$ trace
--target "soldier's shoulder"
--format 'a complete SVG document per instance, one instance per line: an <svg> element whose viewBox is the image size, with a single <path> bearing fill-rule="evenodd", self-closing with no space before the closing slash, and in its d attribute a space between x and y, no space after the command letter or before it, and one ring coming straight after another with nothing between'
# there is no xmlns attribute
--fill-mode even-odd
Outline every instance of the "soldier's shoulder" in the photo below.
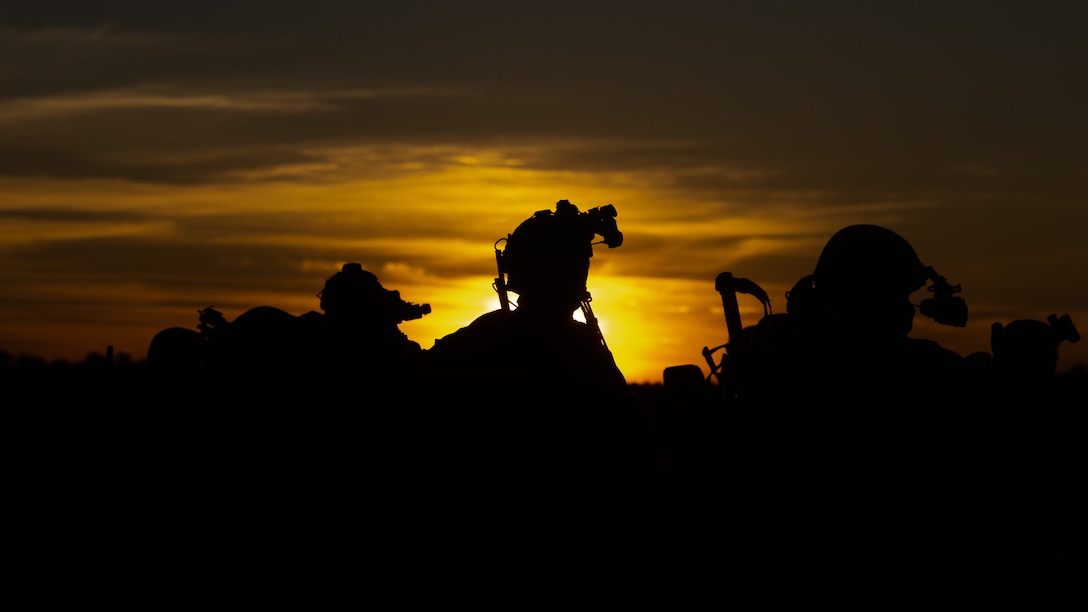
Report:
<svg viewBox="0 0 1088 612"><path fill-rule="evenodd" d="M462 350L498 336L512 324L513 320L512 313L504 310L497 310L482 315L466 326L436 340L429 352L437 354L455 350Z"/></svg>
<svg viewBox="0 0 1088 612"><path fill-rule="evenodd" d="M909 349L909 369L918 374L928 373L925 376L945 378L952 380L959 380L968 375L970 362L957 352L943 346L934 340L910 338L908 343Z"/></svg>
<svg viewBox="0 0 1088 612"><path fill-rule="evenodd" d="M963 363L964 357L955 351L944 346L933 340L917 338L908 338L908 342L911 352L919 356L942 360L949 363Z"/></svg>

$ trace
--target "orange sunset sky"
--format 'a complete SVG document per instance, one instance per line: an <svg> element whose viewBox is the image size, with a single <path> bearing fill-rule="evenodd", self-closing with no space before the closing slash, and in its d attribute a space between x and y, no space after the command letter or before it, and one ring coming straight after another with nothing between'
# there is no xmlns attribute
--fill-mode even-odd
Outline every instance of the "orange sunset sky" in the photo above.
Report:
<svg viewBox="0 0 1088 612"><path fill-rule="evenodd" d="M73 360L112 346L141 359L154 332L168 326L196 327L198 309L213 305L230 319L257 305L274 305L296 314L318 309L317 292L342 263L357 260L408 301L431 304L433 313L400 328L424 347L497 306L493 244L534 213L567 198L583 210L614 203L626 242L619 248L596 247L588 285L609 346L630 382L657 382L670 364L703 363L701 349L728 339L714 277L723 270L757 281L784 312L784 292L811 269L827 237L846 224L873 223L891 228L912 242L923 262L962 287L971 314L967 328L941 327L919 316L913 333L963 353L988 350L990 323L1066 314L1088 331L1088 117L1086 4L1079 2L728 2L676 1L279 3L273 8L233 2L43 2L0 7L0 350ZM1088 341L1062 345L1061 369L1088 364ZM740 297L745 324L757 321L759 302Z"/></svg>

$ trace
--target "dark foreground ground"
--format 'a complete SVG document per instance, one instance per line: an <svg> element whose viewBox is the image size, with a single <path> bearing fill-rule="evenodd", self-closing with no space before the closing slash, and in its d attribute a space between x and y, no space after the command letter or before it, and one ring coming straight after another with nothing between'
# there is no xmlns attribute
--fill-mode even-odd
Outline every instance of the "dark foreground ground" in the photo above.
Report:
<svg viewBox="0 0 1088 612"><path fill-rule="evenodd" d="M4 596L10 603L28 597L37 604L16 609L126 610L235 610L276 608L271 546L276 539L267 514L237 501L249 474L237 426L198 408L216 405L191 396L175 402L147 402L151 389L146 364L121 355L112 360L95 354L78 363L54 362L0 353L0 437L3 459L4 553L7 557ZM631 385L654 419L655 471L642 504L624 521L635 536L626 555L631 599L623 605L648 610L758 609L756 589L790 589L790 585L747 575L743 535L726 460L718 415L682 414L663 385ZM1054 397L1070 414L1064 425L1072 445L1088 439L1088 371L1076 370L1058 376ZM1083 553L1078 549L1059 561L1053 572L1054 591L1037 609L1086 610ZM431 609L429 592L442 590L441 581L421 572L408 580L410 609ZM359 591L355 604L343 609L387 609L386 605L372 606L368 593ZM967 609L995 609L969 599ZM1084 478L1068 485L1083 488Z"/></svg>

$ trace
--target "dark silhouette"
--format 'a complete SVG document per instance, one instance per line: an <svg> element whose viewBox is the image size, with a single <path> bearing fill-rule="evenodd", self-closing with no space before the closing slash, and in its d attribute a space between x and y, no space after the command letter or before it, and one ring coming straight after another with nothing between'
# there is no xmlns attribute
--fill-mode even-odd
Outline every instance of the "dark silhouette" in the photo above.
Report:
<svg viewBox="0 0 1088 612"><path fill-rule="evenodd" d="M1051 315L1047 321L1017 320L1005 325L994 323L991 328L991 359L986 364L984 393L966 429L967 486L972 493L976 538L974 543L976 600L981 609L1077 609L1085 603L1082 590L1084 577L1082 527L1085 508L1079 488L1085 469L1079 442L1067 438L1069 407L1054 394L1060 343L1081 339L1069 316Z"/></svg>
<svg viewBox="0 0 1088 612"><path fill-rule="evenodd" d="M829 604L839 609L962 609L966 596L952 559L961 559L965 548L958 532L963 525L955 490L950 421L964 400L965 379L963 358L933 342L908 337L916 311L909 296L933 279L935 296L922 309L949 324L965 325L967 307L940 275L922 264L912 247L901 236L879 226L859 225L841 229L826 244L812 274L801 279L789 294L786 314L771 314L765 294L742 282L717 282L719 291L751 293L765 303L767 314L759 324L743 330L725 307L730 339L721 379L728 408L738 413L740 455L744 468L745 537L738 543L753 569L748 604L778 609Z"/></svg>
<svg viewBox="0 0 1088 612"><path fill-rule="evenodd" d="M399 331L398 324L430 313L430 306L404 302L397 291L384 289L375 275L352 262L327 280L319 296L322 313L309 312L291 321L291 328L276 326L288 321L274 317L266 319L277 331L278 351L247 336L248 347L266 354L257 386L278 396L269 397L247 387L247 397L266 399L276 409L248 459L250 478L241 483L241 497L254 505L247 511L267 520L267 590L270 609L334 609L355 601L397 609L405 599L403 497L404 408L411 400L411 377L415 377L420 347ZM250 351L245 361L260 364L258 356ZM279 379L269 384L268 373Z"/></svg>
<svg viewBox="0 0 1088 612"><path fill-rule="evenodd" d="M422 349L397 329L400 322L421 318L431 307L404 301L358 263L349 263L327 280L319 295L321 311L295 316L272 306L256 306L230 321L212 307L200 311L199 332L173 327L154 336L147 357L154 385L143 411L172 411L193 427L168 429L176 435L186 434L191 446L205 449L208 461L198 464L191 450L174 452L155 442L155 451L173 453L171 462L204 468L193 474L191 491L181 492L161 474L157 480L188 502L200 501L202 511L165 501L158 507L138 510L142 516L179 522L199 513L202 536L215 546L214 557L222 582L219 600L229 607L269 609L331 609L352 601L396 609L406 605L403 459L406 415ZM172 606L177 589L162 586L174 574L148 562L148 552L118 556L163 579L155 582L132 571L133 580L118 575L118 596L147 592L132 605ZM166 534L174 532L140 527L133 531L133 541L147 542L146 533ZM131 438L145 444L156 439L145 432ZM147 464L161 470L166 463L156 459ZM129 527L140 524L134 519L124 522Z"/></svg>
<svg viewBox="0 0 1088 612"><path fill-rule="evenodd" d="M600 234L610 248L622 242L612 206L581 212L565 199L525 220L505 240L505 250L496 249L500 309L437 341L428 352L427 368L434 376L437 392L424 451L428 461L419 468L427 487L420 522L434 526L425 547L434 584L442 584L440 600L444 609L603 609L615 607L620 596L621 533L629 506L635 501L648 458L648 425L644 408L630 390L595 323L586 286L594 236ZM572 314L581 307L587 323L576 322ZM507 290L518 294L514 307L506 294Z"/></svg>
<svg viewBox="0 0 1088 612"><path fill-rule="evenodd" d="M500 610L770 610L827 607L839 610L1079 610L1088 608L1088 508L1081 490L1088 465L1088 371L1057 372L1059 346L1080 339L1069 315L992 324L990 350L962 356L911 334L917 313L953 327L967 325L967 309L959 288L925 264L902 236L874 225L849 226L830 238L812 269L787 292L785 312L773 312L769 295L753 281L723 271L714 281L724 309L728 342L702 351L711 375L690 364L665 368L663 385L627 385L589 308L588 273L597 235L610 248L623 244L612 205L581 212L566 200L535 214L496 244L498 308L422 350L398 325L430 313L429 305L407 302L355 262L325 280L318 310L297 316L272 306L257 306L230 320L214 308L202 309L195 328L170 327L152 337L145 362L107 351L73 363L0 353L0 385L10 397L1 410L7 500L8 601L32 599L43 609L118 610L305 610L315 609ZM741 322L739 296L759 301L764 315L751 326ZM928 284L928 296L914 305L912 296Z"/></svg>

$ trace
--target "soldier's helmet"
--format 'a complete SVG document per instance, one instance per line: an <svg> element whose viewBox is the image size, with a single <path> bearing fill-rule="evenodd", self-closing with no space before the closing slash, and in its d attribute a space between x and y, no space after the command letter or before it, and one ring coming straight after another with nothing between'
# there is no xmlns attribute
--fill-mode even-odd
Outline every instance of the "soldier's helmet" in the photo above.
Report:
<svg viewBox="0 0 1088 612"><path fill-rule="evenodd" d="M891 230L877 225L859 224L845 227L834 234L826 244L818 260L812 276L813 285L823 295L832 294L850 296L862 295L888 297L908 296L925 285L928 278L927 268L920 260L914 249L903 237Z"/></svg>
<svg viewBox="0 0 1088 612"><path fill-rule="evenodd" d="M1080 336L1069 315L1050 315L1047 322L1027 319L1015 320L1006 325L996 322L991 325L991 345L994 369L1004 376L1015 376L1027 381L1044 381L1056 374L1059 357L1059 347L1062 342L1079 342Z"/></svg>
<svg viewBox="0 0 1088 612"><path fill-rule="evenodd" d="M520 295L546 295L570 297L580 300L585 295L590 259L593 255L593 240L599 233L611 249L622 244L622 233L618 231L615 220L616 210L611 205L582 212L566 199L557 202L555 211L541 210L520 224L507 238L502 257L504 270L508 276L507 288Z"/></svg>
<svg viewBox="0 0 1088 612"><path fill-rule="evenodd" d="M384 326L395 325L407 320L417 319L431 312L429 304L415 304L402 300L399 292L385 289L374 274L363 269L361 264L352 262L343 265L341 271L328 278L322 291L317 294L320 299L320 307L330 319Z"/></svg>
<svg viewBox="0 0 1088 612"><path fill-rule="evenodd" d="M835 233L825 245L812 274L812 304L815 308L812 321L822 321L827 327L828 332L851 338L853 343L868 344L879 343L904 337L911 331L916 310L910 299L911 294L926 284L929 269L923 265L913 247L899 234L881 226L860 224L846 227Z"/></svg>

